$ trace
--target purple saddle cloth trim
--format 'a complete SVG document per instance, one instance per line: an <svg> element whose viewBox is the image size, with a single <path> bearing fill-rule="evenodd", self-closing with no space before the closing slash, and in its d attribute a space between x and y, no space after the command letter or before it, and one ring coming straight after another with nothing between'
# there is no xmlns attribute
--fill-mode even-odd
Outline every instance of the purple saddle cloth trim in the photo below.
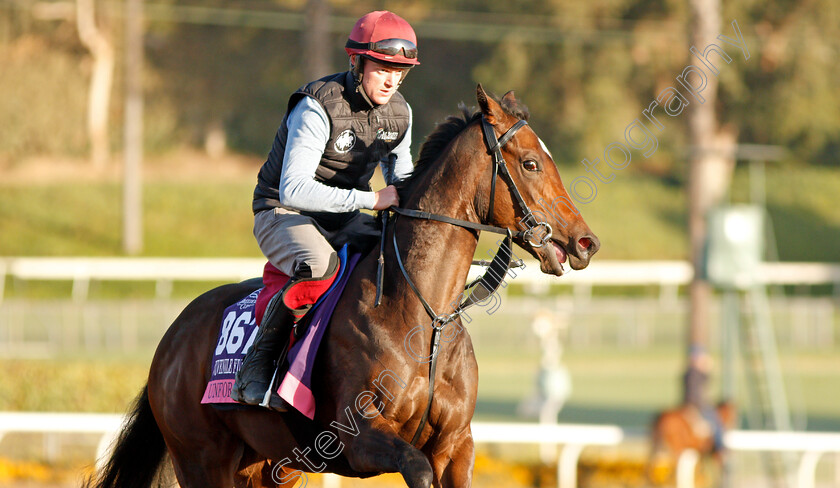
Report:
<svg viewBox="0 0 840 488"><path fill-rule="evenodd" d="M315 399L311 389L312 385L312 371L319 346L336 305L351 274L361 255L355 254L347 260L347 264L334 285L334 288L315 311L304 336L293 345L289 352L288 358L290 366L277 391L282 398L308 418L313 419L315 412Z"/></svg>

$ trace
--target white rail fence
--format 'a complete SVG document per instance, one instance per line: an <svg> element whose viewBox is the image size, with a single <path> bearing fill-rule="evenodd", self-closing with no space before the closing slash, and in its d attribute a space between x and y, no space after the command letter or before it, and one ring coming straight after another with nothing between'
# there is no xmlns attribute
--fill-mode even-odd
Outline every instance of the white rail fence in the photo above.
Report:
<svg viewBox="0 0 840 488"><path fill-rule="evenodd" d="M475 443L524 444L552 445L561 447L557 463L559 488L573 488L577 486L577 467L580 455L584 448L592 446L615 446L629 439L621 427L613 425L560 424L552 425L509 423L491 423L475 422L471 425ZM732 451L774 451L802 453L797 474L797 485L793 488L813 488L815 484L816 468L820 458L829 453L840 454L840 433L745 431L729 431L724 438L725 446ZM123 416L113 414L7 412L0 412L0 442L5 434L18 432L51 434L58 433L84 433L101 434L96 454L98 462L102 462L123 423ZM677 474L678 488L690 488L694 486L694 475L697 459L696 453L688 452L680 461ZM330 487L340 486L340 477L331 476L325 481Z"/></svg>
<svg viewBox="0 0 840 488"><path fill-rule="evenodd" d="M102 459L107 453L112 442L120 430L123 422L123 415L114 414L78 413L7 412L0 412L0 443L8 433L76 434L100 434L100 439L97 445L96 454L97 460Z"/></svg>
<svg viewBox="0 0 840 488"><path fill-rule="evenodd" d="M185 298L171 298L175 282L231 282L260 276L264 262L261 258L98 258L0 257L0 353L21 356L47 356L61 350L117 349L128 352L152 345L187 302ZM622 347L643 347L678 340L679 331L670 325L685 322L686 301L677 291L691 279L691 266L683 261L595 261L584 271L570 271L561 278L541 274L535 261L526 261L526 268L513 270L509 282L525 287L525 294L508 297L502 288L499 298L505 302L502 313L531 313L535 306L546 307L545 292L551 288L560 293L552 296L551 306L574 314L575 323L586 323L587 327L574 327L569 332L569 345L577 347L598 346L615 342ZM761 270L764 281L770 285L834 286L835 297L799 295L772 298L770 311L781 342L800 348L825 350L836 347L840 334L837 323L840 312L840 265L813 263L766 263ZM112 282L156 283L156 297L110 300L97 299L91 285ZM32 280L72 283L71 296L35 300L18 297L2 288L24 286ZM593 288L607 288L617 286L634 286L658 290L658 296L626 296L618 294L592 297ZM478 274L480 267L473 267L472 275Z"/></svg>
<svg viewBox="0 0 840 488"><path fill-rule="evenodd" d="M775 452L800 453L799 463L795 476L794 488L815 488L817 464L824 455L832 453L840 456L840 433L828 432L759 431L741 431L735 430L724 433L724 445L731 451ZM695 472L699 457L696 451L687 450L679 457L677 469L677 488L693 488ZM835 487L840 481L840 465L835 465ZM840 463L840 458L836 462Z"/></svg>
<svg viewBox="0 0 840 488"><path fill-rule="evenodd" d="M238 281L262 275L264 260L260 258L155 258L7 257L0 260L0 299L4 293L5 276L21 280L73 281L73 298L80 300L87 298L91 281L98 280L156 281L158 295L164 297L171 293L173 281ZM525 269L515 271L517 281L538 288L554 285L570 285L585 293L593 286L618 286L655 285L660 287L663 299L676 296L678 286L688 284L692 277L691 265L684 261L595 261L583 272L570 271L560 279L540 273L537 262L525 260ZM834 285L835 291L840 293L840 264L796 262L763 263L758 274L760 281L768 285ZM478 274L480 268L474 265L472 274Z"/></svg>

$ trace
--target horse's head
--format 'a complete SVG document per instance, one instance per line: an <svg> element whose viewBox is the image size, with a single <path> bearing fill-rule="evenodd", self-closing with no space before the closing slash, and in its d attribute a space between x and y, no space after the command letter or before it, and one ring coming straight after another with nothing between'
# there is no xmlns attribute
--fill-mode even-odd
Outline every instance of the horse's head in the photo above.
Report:
<svg viewBox="0 0 840 488"><path fill-rule="evenodd" d="M485 138L492 147L497 138L510 178L505 178L501 167L494 186L490 174L493 170L492 153L480 160L488 162L487 177L480 180L475 202L477 214L484 215L488 223L511 229L517 235L515 242L540 261L540 268L543 272L559 276L563 274L562 264L568 259L571 268L584 269L600 246L599 240L590 229L568 195L550 153L529 125L515 125L527 117L527 111L517 103L512 92L508 92L499 102L490 97L479 84L477 88L477 99L486 125Z"/></svg>

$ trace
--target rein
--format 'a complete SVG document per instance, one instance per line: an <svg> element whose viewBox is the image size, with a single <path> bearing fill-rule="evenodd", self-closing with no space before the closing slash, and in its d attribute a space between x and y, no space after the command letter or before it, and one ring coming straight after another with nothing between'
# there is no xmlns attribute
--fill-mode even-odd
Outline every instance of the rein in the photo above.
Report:
<svg viewBox="0 0 840 488"><path fill-rule="evenodd" d="M528 121L519 120L504 133L500 139L496 138L494 127L483 115L481 120L484 139L492 158L491 192L487 220L491 220L493 216L496 180L499 173L507 185L524 217L520 221L527 229L513 234L510 229L482 224L417 210L393 207L381 213L382 223L382 236L378 261L375 306L380 305L383 275L385 238L387 224L391 212L395 212L394 223L399 215L420 219L437 221L474 230L502 234L506 236L483 276L467 285L465 289L472 289L468 297L450 314L437 314L411 279L403 263L398 246L395 227L393 234L393 244L399 268L406 281L432 320L432 335L430 348L429 385L427 404L420 422L411 441L412 446L417 443L427 423L433 399L436 367L441 338L441 332L446 325L459 318L467 308L485 300L496 291L512 266L512 239L519 236L535 248L543 247L549 240L552 234L552 228L547 222L538 221L524 200L509 171L501 150ZM541 238L533 233L540 228L544 230ZM516 266L525 267L521 261L517 261Z"/></svg>

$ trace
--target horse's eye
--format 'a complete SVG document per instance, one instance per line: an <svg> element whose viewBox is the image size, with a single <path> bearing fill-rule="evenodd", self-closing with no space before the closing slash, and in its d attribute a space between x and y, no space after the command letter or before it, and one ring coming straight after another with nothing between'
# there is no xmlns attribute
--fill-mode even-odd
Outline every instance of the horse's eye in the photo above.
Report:
<svg viewBox="0 0 840 488"><path fill-rule="evenodd" d="M533 172L538 170L538 166L536 162L532 160L527 160L522 163L524 169L528 171Z"/></svg>

